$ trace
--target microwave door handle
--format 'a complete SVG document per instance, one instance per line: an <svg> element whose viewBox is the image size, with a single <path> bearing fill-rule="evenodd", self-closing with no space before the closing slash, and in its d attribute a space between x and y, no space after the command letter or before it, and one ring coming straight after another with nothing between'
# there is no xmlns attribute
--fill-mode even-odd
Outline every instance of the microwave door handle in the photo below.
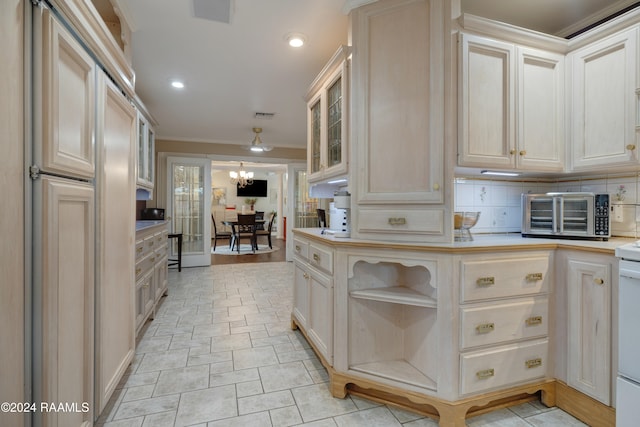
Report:
<svg viewBox="0 0 640 427"><path fill-rule="evenodd" d="M557 207L558 201L558 197L553 197L552 200L552 233L556 233L557 229L557 213L558 209Z"/></svg>
<svg viewBox="0 0 640 427"><path fill-rule="evenodd" d="M563 197L559 197L559 205L557 218L558 230L559 234L564 232L564 199Z"/></svg>

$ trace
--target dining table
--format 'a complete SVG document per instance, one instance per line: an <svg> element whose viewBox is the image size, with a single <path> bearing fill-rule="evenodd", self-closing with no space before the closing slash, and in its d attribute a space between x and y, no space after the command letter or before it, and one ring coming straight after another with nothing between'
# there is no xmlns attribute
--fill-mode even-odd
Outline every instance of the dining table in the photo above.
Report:
<svg viewBox="0 0 640 427"><path fill-rule="evenodd" d="M221 223L226 226L228 226L232 228L232 234L235 234L235 227L238 223L238 221L236 220L225 220L221 221ZM256 219L255 222L256 225L260 225L264 226L266 220L262 219ZM257 239L255 239L255 250L256 250L260 249L258 248Z"/></svg>

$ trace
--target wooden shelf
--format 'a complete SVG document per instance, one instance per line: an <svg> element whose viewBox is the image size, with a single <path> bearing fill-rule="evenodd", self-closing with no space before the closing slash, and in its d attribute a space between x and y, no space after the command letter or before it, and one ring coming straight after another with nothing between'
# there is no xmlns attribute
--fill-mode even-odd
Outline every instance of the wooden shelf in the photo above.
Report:
<svg viewBox="0 0 640 427"><path fill-rule="evenodd" d="M388 287L386 288L375 288L352 291L350 292L350 296L354 298L370 300L398 304L416 306L430 308L437 308L437 301L425 295L419 293L409 288L403 287Z"/></svg>
<svg viewBox="0 0 640 427"><path fill-rule="evenodd" d="M389 361L373 362L350 366L350 370L367 374L415 386L432 390L437 390L437 386L436 382L404 360L393 360Z"/></svg>

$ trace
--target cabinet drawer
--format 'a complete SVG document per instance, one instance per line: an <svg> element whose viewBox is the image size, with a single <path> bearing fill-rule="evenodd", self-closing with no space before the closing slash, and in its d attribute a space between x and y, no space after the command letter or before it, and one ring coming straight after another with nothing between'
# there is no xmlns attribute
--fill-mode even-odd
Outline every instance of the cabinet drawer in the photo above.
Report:
<svg viewBox="0 0 640 427"><path fill-rule="evenodd" d="M145 250L144 239L140 239L135 241L135 253L136 261L140 260L146 253Z"/></svg>
<svg viewBox="0 0 640 427"><path fill-rule="evenodd" d="M167 243L168 233L166 230L164 230L154 234L154 238L155 242L154 245L157 249L157 247Z"/></svg>
<svg viewBox="0 0 640 427"><path fill-rule="evenodd" d="M155 258L156 258L154 254L149 254L141 259L137 260L135 267L135 276L136 280L137 280L148 272L152 270L155 262Z"/></svg>
<svg viewBox="0 0 640 427"><path fill-rule="evenodd" d="M549 255L517 258L508 258L488 260L466 261L461 261L461 275L462 281L461 298L462 302L504 297L532 295L548 291L549 281L547 274L549 267Z"/></svg>
<svg viewBox="0 0 640 427"><path fill-rule="evenodd" d="M329 248L311 243L308 250L308 258L310 265L312 265L331 274L333 273L333 253L330 248Z"/></svg>
<svg viewBox="0 0 640 427"><path fill-rule="evenodd" d="M305 260L308 259L309 243L306 241L298 238L294 238L294 242L293 246L294 254Z"/></svg>
<svg viewBox="0 0 640 427"><path fill-rule="evenodd" d="M357 211L358 219L357 221L359 233L366 233L398 234L425 235L442 235L444 231L444 214L443 210L431 209L401 210L393 209L372 209L362 208Z"/></svg>
<svg viewBox="0 0 640 427"><path fill-rule="evenodd" d="M160 245L156 242L156 240L155 235L150 235L144 238L144 244L145 250L144 248L145 253L150 253L155 250L155 248Z"/></svg>
<svg viewBox="0 0 640 427"><path fill-rule="evenodd" d="M460 349L485 345L501 343L520 339L546 336L548 332L548 299L544 297L522 299L496 304L486 304L469 307L465 307L460 310L461 328Z"/></svg>
<svg viewBox="0 0 640 427"><path fill-rule="evenodd" d="M548 339L541 339L469 353L462 354L460 360L460 386L461 394L466 394L479 392L497 388L546 376L548 361Z"/></svg>

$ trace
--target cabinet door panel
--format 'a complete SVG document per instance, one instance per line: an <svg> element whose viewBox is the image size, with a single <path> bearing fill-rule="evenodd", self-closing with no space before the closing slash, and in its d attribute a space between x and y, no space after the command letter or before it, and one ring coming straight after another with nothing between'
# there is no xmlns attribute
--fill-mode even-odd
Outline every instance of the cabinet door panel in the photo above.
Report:
<svg viewBox="0 0 640 427"><path fill-rule="evenodd" d="M41 240L34 247L40 250L36 258L36 265L41 265L40 280L35 280L41 284L34 301L40 301L38 312L43 313L36 327L36 340L34 362L41 374L41 386L37 385L35 390L36 401L49 402L90 403L89 412L43 412L35 415L42 425L78 426L91 426L93 420L94 330L94 190L90 185L44 176L36 184L36 192L42 194Z"/></svg>
<svg viewBox="0 0 640 427"><path fill-rule="evenodd" d="M511 44L466 34L461 34L461 61L462 67L460 87L461 98L460 105L461 121L461 145L459 161L461 165L489 165L509 167L514 166L510 151L515 146L514 137L514 93L515 69L514 65L515 47Z"/></svg>
<svg viewBox="0 0 640 427"><path fill-rule="evenodd" d="M310 308L310 325L308 329L309 336L318 349L329 363L333 365L333 288L331 280L322 275L312 274L309 283L310 300L312 304Z"/></svg>
<svg viewBox="0 0 640 427"><path fill-rule="evenodd" d="M42 151L35 152L36 160L44 170L57 173L91 179L95 174L95 160L93 143L95 88L95 63L76 40L54 18L48 10L42 10L41 20L36 19L36 35L38 30L42 30L42 60L35 65L40 75L42 88L42 99L36 99L36 104L41 110Z"/></svg>
<svg viewBox="0 0 640 427"><path fill-rule="evenodd" d="M97 139L99 162L97 185L101 213L98 218L99 248L99 265L97 303L97 361L96 369L98 409L104 408L134 355L135 343L134 287L135 279L134 267L135 257L134 248L135 236L134 211L135 183L134 168L135 151L135 110L114 85L101 73L98 110L100 123Z"/></svg>
<svg viewBox="0 0 640 427"><path fill-rule="evenodd" d="M561 171L563 167L564 133L563 119L564 115L564 79L564 56L520 47L518 47L518 81L519 85L518 96L518 146L516 156L518 167L534 170L554 170Z"/></svg>
<svg viewBox="0 0 640 427"><path fill-rule="evenodd" d="M607 405L610 401L610 341L611 337L610 302L612 281L610 264L601 264L590 262L585 262L569 259L568 264L567 296L568 300L568 323L567 384Z"/></svg>
<svg viewBox="0 0 640 427"><path fill-rule="evenodd" d="M443 199L441 188L443 184L443 101L442 36L436 3L415 0L369 5L358 9L354 17L354 44L358 53L353 60L355 102L359 107L354 116L355 135L359 137L354 145L361 150L359 154L360 167L358 203L441 203Z"/></svg>
<svg viewBox="0 0 640 427"><path fill-rule="evenodd" d="M309 312L309 300L310 296L309 292L309 275L305 268L296 261L295 263L294 284L294 300L293 313L302 327L306 327L308 322Z"/></svg>
<svg viewBox="0 0 640 427"><path fill-rule="evenodd" d="M572 129L573 169L578 169L624 163L635 164L638 160L637 149L629 149L636 144L635 132L636 120L636 87L637 29L633 29L609 38L572 53L573 67Z"/></svg>

